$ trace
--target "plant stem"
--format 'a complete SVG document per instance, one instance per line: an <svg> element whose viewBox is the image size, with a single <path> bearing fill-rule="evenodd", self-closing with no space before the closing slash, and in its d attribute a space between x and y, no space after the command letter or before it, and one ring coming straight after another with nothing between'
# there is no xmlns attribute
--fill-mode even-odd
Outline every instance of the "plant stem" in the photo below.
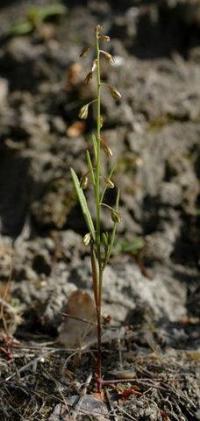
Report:
<svg viewBox="0 0 200 421"><path fill-rule="evenodd" d="M101 392L101 386L102 376L101 372L102 358L102 335L101 316L101 301L98 307L97 305L96 311L97 313L97 369L96 373L97 389L98 392Z"/></svg>
<svg viewBox="0 0 200 421"><path fill-rule="evenodd" d="M97 69L96 73L97 95L97 115L96 120L97 118L96 129L97 152L96 161L96 240L98 260L100 260L100 164L101 166L100 158L101 126L101 89L100 66L100 60L99 37L98 28L97 26L96 33L96 63Z"/></svg>
<svg viewBox="0 0 200 421"><path fill-rule="evenodd" d="M104 178L105 185L101 185L101 147L103 147L104 151L108 158L112 157L112 150L106 144L101 137L102 118L101 117L101 90L103 83L101 80L101 72L100 59L102 54L106 58L108 62L112 63L114 59L110 53L100 49L100 45L101 41L110 41L110 37L102 33L102 27L97 24L96 31L96 57L90 72L86 75L85 82L88 83L92 79L94 72L96 75L96 95L95 99L82 106L79 113L79 117L86 120L88 116L88 108L92 103L96 103L96 133L92 135L93 149L93 160L88 149L86 155L88 170L92 184L95 202L95 223L93 223L93 219L89 209L86 197L83 190L85 180L81 181L72 168L71 172L74 185L89 232L84 236L83 241L86 246L90 243L91 249L91 259L92 277L94 298L96 310L97 340L97 360L96 375L97 391L101 391L103 383L101 372L102 340L102 287L103 273L112 251L115 235L117 223L120 223L120 215L118 214L119 196L119 192L117 193L116 206L115 210L107 204L103 202L104 196L107 188L113 188L114 184L110 178L114 170L114 166L110 171L108 177ZM110 210L112 219L114 223L111 238L107 232L102 233L101 220L101 206L105 206ZM114 87L108 87L113 97L118 99L122 96Z"/></svg>
<svg viewBox="0 0 200 421"><path fill-rule="evenodd" d="M102 270L100 273L99 268L99 263L96 257L96 256L93 244L91 244L91 263L92 269L93 285L93 289L95 301L96 310L97 328L97 354L96 369L96 373L97 391L100 392L101 390L101 378L102 380L101 373L101 337L102 333L101 322L101 296L102 274Z"/></svg>
<svg viewBox="0 0 200 421"><path fill-rule="evenodd" d="M100 220L101 216L100 195L100 175L101 161L100 157L101 141L101 87L100 64L100 59L99 36L99 29L97 26L96 31L96 74L97 96L97 114L96 118L97 123L96 128L96 139L97 143L96 160L96 187L95 191L96 195L96 247L98 266L98 295L96 304L97 324L98 355L97 356L97 388L100 393L101 389L101 308L102 286L102 279L101 256L101 235Z"/></svg>
<svg viewBox="0 0 200 421"><path fill-rule="evenodd" d="M105 259L103 265L102 270L103 272L108 262L112 251L115 238L117 226L117 223L114 223L112 232L110 242ZM116 211L118 211L119 207L119 202L120 192L118 188L117 192L116 205Z"/></svg>

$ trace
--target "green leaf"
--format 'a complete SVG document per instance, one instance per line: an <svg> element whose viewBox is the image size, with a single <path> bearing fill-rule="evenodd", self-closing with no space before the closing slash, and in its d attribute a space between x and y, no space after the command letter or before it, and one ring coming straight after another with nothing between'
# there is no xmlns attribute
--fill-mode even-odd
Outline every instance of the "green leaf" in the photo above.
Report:
<svg viewBox="0 0 200 421"><path fill-rule="evenodd" d="M119 243L115 244L114 249L115 254L126 253L130 254L134 256L137 255L144 246L144 240L142 237L136 236L135 236L132 241L126 240L122 241L118 241L118 242Z"/></svg>
<svg viewBox="0 0 200 421"><path fill-rule="evenodd" d="M63 15L67 12L65 11L67 10L65 6L59 3L54 3L56 4L49 5L42 7L31 7L28 11L25 20L12 25L10 27L8 30L8 35L12 36L16 36L27 35L29 34L34 30L37 25L49 18Z"/></svg>
<svg viewBox="0 0 200 421"><path fill-rule="evenodd" d="M91 215L89 210L85 196L81 187L80 184L79 180L74 170L71 167L71 173L75 189L79 200L85 221L91 234L93 239L95 240L95 230Z"/></svg>
<svg viewBox="0 0 200 421"><path fill-rule="evenodd" d="M94 152L95 160L96 162L97 156L97 140L95 135L93 133L92 135L92 139Z"/></svg>
<svg viewBox="0 0 200 421"><path fill-rule="evenodd" d="M54 3L56 4L49 5L42 7L33 7L29 8L27 15L27 18L32 22L37 23L42 22L49 18L53 17L60 16L64 15L66 12L66 7L63 5L59 3Z"/></svg>
<svg viewBox="0 0 200 421"><path fill-rule="evenodd" d="M27 35L32 32L34 28L32 23L28 21L23 21L25 22L20 22L16 24L10 26L9 31L8 29L8 33L9 35L18 36L23 35Z"/></svg>
<svg viewBox="0 0 200 421"><path fill-rule="evenodd" d="M120 247L122 252L126 253L130 253L134 255L138 253L144 246L144 240L140 237L136 237L132 240L134 241L125 241L121 242Z"/></svg>
<svg viewBox="0 0 200 421"><path fill-rule="evenodd" d="M88 169L90 173L91 179L94 186L95 184L95 177L93 167L91 158L90 153L87 149L86 153L86 157L87 161Z"/></svg>

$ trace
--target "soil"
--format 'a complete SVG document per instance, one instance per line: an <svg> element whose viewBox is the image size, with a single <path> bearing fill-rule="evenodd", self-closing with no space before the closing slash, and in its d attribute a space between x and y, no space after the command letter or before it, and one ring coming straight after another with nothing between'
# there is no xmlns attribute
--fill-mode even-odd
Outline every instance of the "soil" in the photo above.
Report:
<svg viewBox="0 0 200 421"><path fill-rule="evenodd" d="M1 420L136 420L165 421L200 420L200 218L200 6L198 0L125 1L62 1L63 8L51 13L47 7L54 3L46 0L22 1L1 2L0 31L0 309ZM93 58L92 48L84 59L80 59L81 50L91 44L97 22L113 38L108 48L116 60L112 66L102 65L103 80L121 91L122 101L114 100L106 89L102 95L103 135L112 150L116 168L113 178L121 190L120 211L122 217L112 259L105 272L103 295L104 330L102 356L103 377L105 381L102 396L96 395L94 374L96 349L95 338L89 343L87 333L79 349L72 349L59 343L59 333L63 328L63 317L70 294L76 290L91 293L91 273L88 249L81 242L86 229L73 188L69 170L71 166L82 176L86 173L85 154L92 131L95 127L95 118L92 108L87 122L80 121L78 116L81 106L93 98L95 88L92 81L88 86L83 82ZM109 230L111 223L107 209L103 215L103 226ZM112 206L115 194L112 190L105 199ZM80 331L80 321L76 321L68 330ZM88 190L88 199L93 212L93 203ZM106 168L108 164L106 156L101 165ZM45 19L40 17L41 10L46 13Z"/></svg>

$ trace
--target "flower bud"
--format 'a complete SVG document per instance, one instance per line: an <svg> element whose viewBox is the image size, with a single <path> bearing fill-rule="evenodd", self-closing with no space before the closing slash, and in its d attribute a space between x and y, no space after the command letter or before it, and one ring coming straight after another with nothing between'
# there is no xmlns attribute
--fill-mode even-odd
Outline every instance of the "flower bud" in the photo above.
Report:
<svg viewBox="0 0 200 421"><path fill-rule="evenodd" d="M121 95L122 96L120 92L115 88L111 86L109 86L109 91L110 89L111 95L112 95L114 99L121 99Z"/></svg>
<svg viewBox="0 0 200 421"><path fill-rule="evenodd" d="M84 235L86 236L83 237L83 243L86 247L87 246L90 244L91 239L91 235L92 234L88 233Z"/></svg>
<svg viewBox="0 0 200 421"><path fill-rule="evenodd" d="M120 223L121 221L121 216L119 212L113 209L111 215L112 221L115 223Z"/></svg>
<svg viewBox="0 0 200 421"><path fill-rule="evenodd" d="M105 144L102 144L103 149L107 157L110 158L113 156L113 153L110 147Z"/></svg>
<svg viewBox="0 0 200 421"><path fill-rule="evenodd" d="M102 26L98 24L96 27L96 34L98 35L103 31L103 27Z"/></svg>
<svg viewBox="0 0 200 421"><path fill-rule="evenodd" d="M88 115L88 112L89 104L87 104L82 107L81 108L79 114L79 118L82 119L87 119Z"/></svg>
<svg viewBox="0 0 200 421"><path fill-rule="evenodd" d="M112 180L108 178L106 178L105 181L108 188L113 189L115 186Z"/></svg>
<svg viewBox="0 0 200 421"><path fill-rule="evenodd" d="M100 141L101 141L101 145L104 151L104 152L108 158L111 158L113 155L111 148L108 146L103 138L101 138Z"/></svg>
<svg viewBox="0 0 200 421"><path fill-rule="evenodd" d="M88 185L88 176L86 175L84 175L81 180L80 182L80 186L84 189L86 189Z"/></svg>

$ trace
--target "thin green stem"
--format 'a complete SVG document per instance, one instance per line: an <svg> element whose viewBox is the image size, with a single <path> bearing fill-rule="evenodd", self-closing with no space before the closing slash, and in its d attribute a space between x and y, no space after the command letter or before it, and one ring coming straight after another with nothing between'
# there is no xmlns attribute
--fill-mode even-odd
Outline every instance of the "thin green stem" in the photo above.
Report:
<svg viewBox="0 0 200 421"><path fill-rule="evenodd" d="M108 249L106 254L105 259L102 266L102 272L103 272L110 258L110 256L112 252L113 247L116 233L117 225L117 221L113 226L111 237ZM119 209L119 203L120 193L119 188L117 192L116 205L116 211L120 210Z"/></svg>
<svg viewBox="0 0 200 421"><path fill-rule="evenodd" d="M105 185L104 189L103 189L100 201L102 203L107 189L109 188L107 187L109 186ZM107 178L109 179L111 178L116 167L116 163L115 166L114 164L110 171Z"/></svg>
<svg viewBox="0 0 200 421"><path fill-rule="evenodd" d="M87 149L86 154L86 156L88 168L90 175L93 187L95 187L95 180L94 171L93 167L92 162L89 151Z"/></svg>
<svg viewBox="0 0 200 421"><path fill-rule="evenodd" d="M101 249L101 213L100 198L101 194L100 189L100 179L101 159L100 155L101 149L101 85L100 62L99 33L99 26L96 29L96 75L97 97L96 134L96 158L95 179L96 183L95 188L96 210L96 235L95 239L96 245L96 252L98 264L98 283L97 281L98 294L96 307L97 321L97 334L98 346L97 369L97 386L99 393L101 390L101 338L102 334L101 317L102 286Z"/></svg>
<svg viewBox="0 0 200 421"><path fill-rule="evenodd" d="M101 258L100 249L100 168L101 164L100 155L101 122L101 88L100 65L100 58L99 37L98 30L97 28L96 37L96 61L97 65L96 70L97 97L97 113L96 136L97 145L96 156L96 236L97 256L100 263Z"/></svg>
<svg viewBox="0 0 200 421"><path fill-rule="evenodd" d="M101 206L105 207L111 211L113 211L113 208L109 205L103 202L104 203L100 203Z"/></svg>

